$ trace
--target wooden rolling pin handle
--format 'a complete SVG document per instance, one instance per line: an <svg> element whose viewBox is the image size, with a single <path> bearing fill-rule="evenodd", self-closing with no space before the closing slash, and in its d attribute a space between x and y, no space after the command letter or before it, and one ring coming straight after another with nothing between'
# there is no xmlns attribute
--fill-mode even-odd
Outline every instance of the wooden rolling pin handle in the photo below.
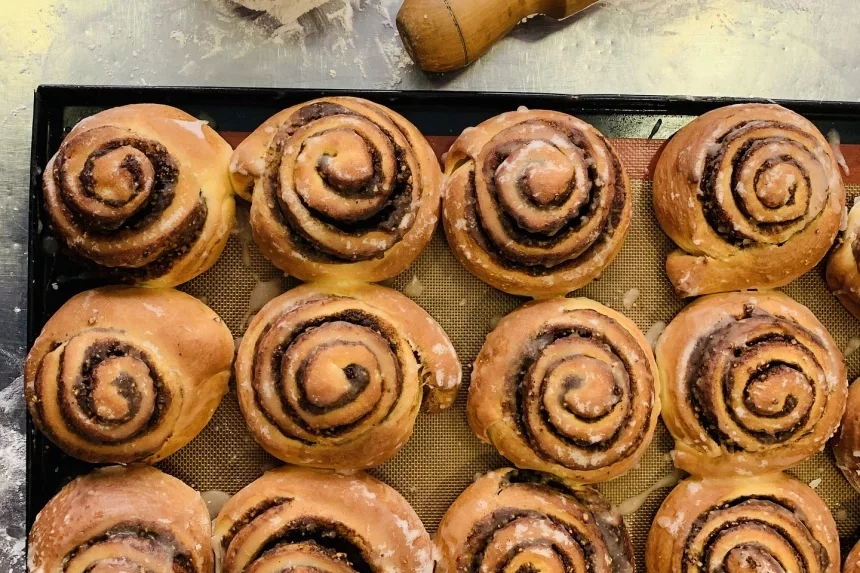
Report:
<svg viewBox="0 0 860 573"><path fill-rule="evenodd" d="M476 60L524 18L539 13L560 19L572 15L599 0L405 0L395 21L407 52L423 70L436 72L449 71L461 68Z"/></svg>

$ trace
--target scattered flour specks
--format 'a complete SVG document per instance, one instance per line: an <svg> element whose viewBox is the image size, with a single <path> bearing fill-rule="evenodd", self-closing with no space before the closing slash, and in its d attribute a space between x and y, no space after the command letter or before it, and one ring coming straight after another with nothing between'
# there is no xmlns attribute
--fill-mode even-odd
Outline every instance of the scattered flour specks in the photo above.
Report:
<svg viewBox="0 0 860 573"><path fill-rule="evenodd" d="M0 530L0 565L7 565L5 570L17 572L25 570L24 497L25 471L25 440L22 427L18 428L15 421L24 421L23 377L19 376L0 392L0 523L9 524L4 530Z"/></svg>

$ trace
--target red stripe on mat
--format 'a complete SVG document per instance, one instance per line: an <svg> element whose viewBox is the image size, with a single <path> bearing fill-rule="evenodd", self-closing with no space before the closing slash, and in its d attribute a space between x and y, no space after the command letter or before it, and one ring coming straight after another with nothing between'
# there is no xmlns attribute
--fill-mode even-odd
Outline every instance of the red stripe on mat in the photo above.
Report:
<svg viewBox="0 0 860 573"><path fill-rule="evenodd" d="M648 180L652 178L654 166L659 153L665 142L664 140L633 139L611 139L612 143L618 151L631 179L644 179ZM841 150L851 173L843 178L846 184L860 185L860 144L842 144ZM440 161L443 154L446 153L455 140L457 136L428 136L427 138ZM219 134L235 148L248 136L249 132L224 131Z"/></svg>

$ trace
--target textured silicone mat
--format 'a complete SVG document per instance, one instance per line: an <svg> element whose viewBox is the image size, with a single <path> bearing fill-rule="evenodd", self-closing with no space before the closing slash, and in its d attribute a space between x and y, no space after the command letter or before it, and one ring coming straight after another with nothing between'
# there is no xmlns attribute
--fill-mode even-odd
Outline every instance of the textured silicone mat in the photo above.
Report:
<svg viewBox="0 0 860 573"><path fill-rule="evenodd" d="M432 533L448 506L477 475L507 464L492 447L481 443L470 432L464 416L470 367L494 321L526 300L498 292L473 277L454 260L440 229L423 255L408 270L387 285L401 290L416 277L424 289L414 299L433 315L451 337L463 362L465 384L454 407L438 415L420 415L413 438L394 459L371 472L401 492L407 498ZM650 169L661 142L652 140L614 140L632 180L635 212L631 231L617 259L598 280L573 294L592 298L629 316L645 333L658 321L668 322L685 304L674 295L662 267L672 245L652 215ZM192 443L160 464L161 468L179 477L201 491L218 490L233 493L278 463L253 442L239 410L233 387L208 426ZM237 337L241 336L248 314L250 293L259 282L277 280L284 290L296 284L265 260L254 245L234 236L215 267L182 289L202 299L221 315ZM844 553L854 545L860 528L860 494L853 491L837 469L828 449L789 472L806 483L812 483L831 509L837 521ZM784 289L788 294L811 309L828 328L844 349L850 338L860 336L860 326L825 288L822 268L816 268ZM642 492L674 471L668 455L673 442L661 421L652 444L638 466L620 478L597 487L616 505ZM664 487L649 495L639 509L625 517L633 539L638 564L642 564L645 539L657 509L670 488ZM849 381L860 375L860 351L847 358ZM632 309L625 309L621 299L633 287L641 293ZM431 138L435 149L444 151L453 138ZM849 196L860 195L860 185L849 185ZM227 138L236 144L244 134L230 133ZM239 206L247 214L247 203Z"/></svg>

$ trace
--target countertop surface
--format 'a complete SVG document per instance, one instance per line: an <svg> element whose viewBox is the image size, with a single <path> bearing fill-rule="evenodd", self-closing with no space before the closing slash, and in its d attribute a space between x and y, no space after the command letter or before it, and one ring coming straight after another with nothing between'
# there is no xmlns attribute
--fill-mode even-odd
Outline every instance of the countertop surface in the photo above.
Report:
<svg viewBox="0 0 860 573"><path fill-rule="evenodd" d="M860 27L860 4L855 0L606 0L561 23L539 16L520 25L485 57L464 71L428 76L416 68L403 51L393 23L399 0L335 0L287 25L265 12L248 10L228 0L6 0L0 4L0 282L0 458L0 571L25 571L24 488L24 409L21 370L26 349L27 213L33 90L40 84L244 86L361 89L435 89L592 94L649 94L706 96L753 96L774 98L860 101L860 53L856 34ZM256 6L272 4L278 0L253 0Z"/></svg>

